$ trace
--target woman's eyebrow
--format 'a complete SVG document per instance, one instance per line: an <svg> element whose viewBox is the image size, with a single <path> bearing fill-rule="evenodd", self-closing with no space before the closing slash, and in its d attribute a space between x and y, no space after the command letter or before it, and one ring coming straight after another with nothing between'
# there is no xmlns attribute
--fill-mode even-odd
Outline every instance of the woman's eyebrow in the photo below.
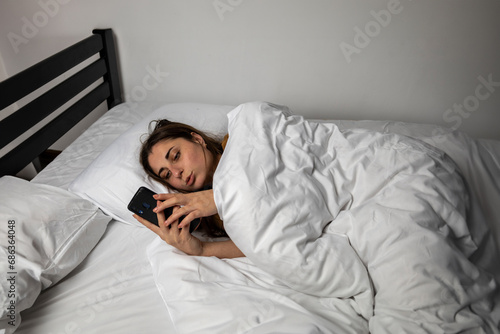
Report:
<svg viewBox="0 0 500 334"><path fill-rule="evenodd" d="M167 161L169 158L170 152L172 151L173 147L171 147L167 152L165 158ZM161 177L161 175L163 171L164 170L167 168L163 167L158 171L158 177Z"/></svg>
<svg viewBox="0 0 500 334"><path fill-rule="evenodd" d="M169 158L170 152L172 151L173 147L171 147L166 154L165 159L168 160Z"/></svg>

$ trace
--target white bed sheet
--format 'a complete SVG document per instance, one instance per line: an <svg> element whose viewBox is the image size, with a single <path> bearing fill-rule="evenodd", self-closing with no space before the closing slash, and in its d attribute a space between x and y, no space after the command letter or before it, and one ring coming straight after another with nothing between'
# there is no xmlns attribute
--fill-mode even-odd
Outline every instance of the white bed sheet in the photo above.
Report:
<svg viewBox="0 0 500 334"><path fill-rule="evenodd" d="M124 224L113 220L109 224L105 234L87 258L71 273L55 286L43 292L32 307L22 313L22 323L16 333L25 334L60 333L175 333L169 317L165 317L165 306L157 290L145 249L157 237L147 229ZM88 129L46 168L31 181L34 182L55 185L66 189L73 179L114 140L121 134L159 106L153 103L124 103L110 110Z"/></svg>
<svg viewBox="0 0 500 334"><path fill-rule="evenodd" d="M175 333L171 320L166 316L166 308L155 284L151 267L146 252L148 246L157 238L148 230L112 221L102 239L86 260L73 272L57 285L43 292L33 307L23 313L23 322L17 333L102 333L109 332L134 333ZM111 110L92 126L41 173L32 182L44 183L66 188L77 175L106 147L123 132L159 106L159 104L143 103L121 104ZM356 125L381 131L408 131L398 122L350 122L338 122L340 128ZM499 171L500 143L496 141L475 141L473 145L480 145L486 149L479 156L486 154ZM500 216L496 214L494 224L497 228L495 235L499 236ZM499 184L490 185L496 190L500 189ZM423 127L426 132L433 127ZM421 126L416 126L415 131L419 131ZM483 195L489 197L489 193Z"/></svg>

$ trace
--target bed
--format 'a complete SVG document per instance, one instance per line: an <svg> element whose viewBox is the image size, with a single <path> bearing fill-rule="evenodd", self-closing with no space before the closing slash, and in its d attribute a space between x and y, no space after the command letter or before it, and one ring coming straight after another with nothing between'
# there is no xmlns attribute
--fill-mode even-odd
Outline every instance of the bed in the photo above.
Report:
<svg viewBox="0 0 500 334"><path fill-rule="evenodd" d="M84 72L68 78L71 91L61 85L0 122L2 148L33 125L18 126L29 119L37 122L98 79L98 87L0 161L2 309L0 333L347 333L459 333L500 333L499 255L500 233L500 141L471 138L463 133L432 125L384 121L307 120L283 106L260 101L234 106L197 103L122 102L112 30L96 30L91 37L14 77L0 83L2 110L89 56L100 55ZM137 157L140 141L148 131L150 121L161 118L185 122L221 138L228 132L230 140L214 180L214 197L229 234L247 257L232 259L190 257L162 242L157 236L134 220L125 206L141 184L161 193L168 190L146 177L140 168ZM104 100L110 109L29 182L12 176L51 146L53 142ZM375 167L382 176L378 181L360 179ZM250 158L255 162L251 171L244 169ZM333 181L343 187L324 187ZM416 190L416 196L404 197ZM199 231L198 238L208 238Z"/></svg>

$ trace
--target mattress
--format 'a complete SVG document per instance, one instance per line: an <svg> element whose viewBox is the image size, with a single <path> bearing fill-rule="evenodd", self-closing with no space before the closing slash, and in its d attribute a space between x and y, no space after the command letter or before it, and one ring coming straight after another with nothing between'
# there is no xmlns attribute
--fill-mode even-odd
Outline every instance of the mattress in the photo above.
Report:
<svg viewBox="0 0 500 334"><path fill-rule="evenodd" d="M178 321L190 321L189 316L179 318L177 309L175 321L170 316L169 302L162 295L162 288L155 279L148 246L161 243L155 234L145 228L125 223L118 217L114 217L102 238L86 259L73 271L56 285L42 292L33 306L22 313L22 324L16 333L68 333L72 332L91 333L119 332L124 333L175 333L183 330L177 327ZM368 122L335 121L340 129L363 128L383 132L393 132L418 138L450 152L453 159L460 160L473 190L479 196L496 240L500 245L500 209L495 203L500 203L500 181L491 182L491 175L500 175L500 143L492 140L471 140L462 138L460 134L441 133L442 129L431 125L420 125L395 122ZM159 103L124 103L110 110L88 129L31 182L52 185L66 189L96 158L120 136L160 107ZM264 274L247 259L224 260L226 264L243 272L248 271L245 276L251 280L254 274L256 280ZM248 315L240 315L246 332L251 332L256 320ZM198 332L212 333L223 332L216 329L200 325ZM459 136L454 140L438 140L448 136ZM220 106L221 113L228 112L228 106ZM468 147L454 147L455 143L465 143ZM183 269L182 258L179 265L172 268ZM267 310L268 305L262 304L260 310ZM170 259L179 259L179 253ZM237 319L219 319L230 322ZM265 284L274 284L271 279Z"/></svg>

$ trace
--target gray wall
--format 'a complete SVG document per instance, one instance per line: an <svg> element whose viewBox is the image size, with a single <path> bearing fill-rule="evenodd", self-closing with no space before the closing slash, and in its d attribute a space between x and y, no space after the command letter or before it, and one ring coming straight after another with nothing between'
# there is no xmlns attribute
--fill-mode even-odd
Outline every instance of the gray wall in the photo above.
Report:
<svg viewBox="0 0 500 334"><path fill-rule="evenodd" d="M268 0L155 0L143 1L118 0L0 0L0 52L7 75L12 75L51 54L88 35L93 28L111 27L116 31L124 89L128 100L152 100L172 102L203 102L234 105L251 100L264 100L288 105L296 112L312 118L359 119L384 119L439 124L456 128L474 136L500 139L500 133L497 129L500 119L500 2L484 0L373 0L369 1L337 0L328 1Z"/></svg>

